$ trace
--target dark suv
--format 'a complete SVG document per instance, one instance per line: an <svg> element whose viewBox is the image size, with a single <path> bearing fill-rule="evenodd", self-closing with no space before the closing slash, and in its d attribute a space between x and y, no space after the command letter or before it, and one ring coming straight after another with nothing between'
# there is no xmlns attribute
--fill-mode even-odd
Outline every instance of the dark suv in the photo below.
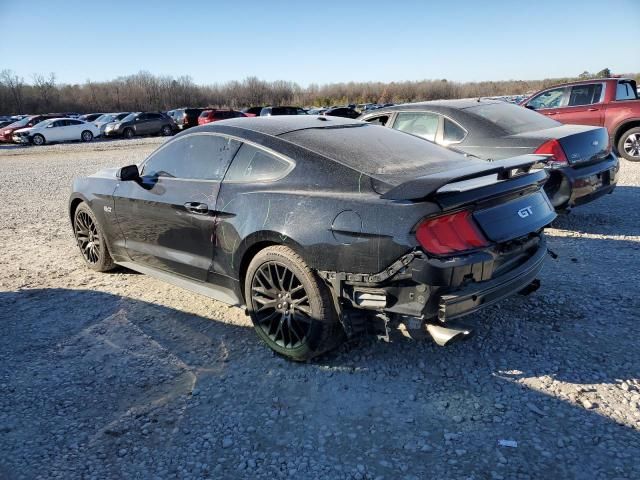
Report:
<svg viewBox="0 0 640 480"><path fill-rule="evenodd" d="M200 108L182 108L171 111L170 115L175 122L179 130L183 130L198 125L198 118L204 109Z"/></svg>
<svg viewBox="0 0 640 480"><path fill-rule="evenodd" d="M260 116L265 116L288 115L306 115L307 113L305 110L299 107L287 106L280 106L278 107L266 107L261 110Z"/></svg>
<svg viewBox="0 0 640 480"><path fill-rule="evenodd" d="M132 138L138 135L158 135L169 136L176 132L178 128L174 120L166 114L158 112L133 112L120 121L108 124L103 135L107 137L112 137L121 136L125 138Z"/></svg>

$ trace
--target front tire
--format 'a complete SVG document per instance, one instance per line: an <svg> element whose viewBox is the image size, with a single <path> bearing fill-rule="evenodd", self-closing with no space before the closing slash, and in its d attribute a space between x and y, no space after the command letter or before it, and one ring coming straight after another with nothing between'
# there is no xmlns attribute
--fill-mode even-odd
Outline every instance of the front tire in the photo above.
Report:
<svg viewBox="0 0 640 480"><path fill-rule="evenodd" d="M617 149L620 155L627 160L636 162L640 161L640 127L636 127L630 129L623 133L618 142Z"/></svg>
<svg viewBox="0 0 640 480"><path fill-rule="evenodd" d="M110 255L105 239L104 231L99 224L93 212L86 203L82 202L78 206L74 213L73 220L74 234L84 260L86 265L91 269L96 271L103 272L113 269L115 265Z"/></svg>
<svg viewBox="0 0 640 480"><path fill-rule="evenodd" d="M168 125L166 125L162 127L161 132L160 132L162 136L170 136L173 132L172 128Z"/></svg>
<svg viewBox="0 0 640 480"><path fill-rule="evenodd" d="M92 141L94 137L91 131L86 130L81 133L81 140L84 142L88 142Z"/></svg>
<svg viewBox="0 0 640 480"><path fill-rule="evenodd" d="M32 143L37 146L45 145L46 141L43 135L39 134L35 134L32 139Z"/></svg>
<svg viewBox="0 0 640 480"><path fill-rule="evenodd" d="M262 250L250 261L245 278L245 297L248 310L258 336L274 351L295 361L306 361L335 347L341 342L344 333L337 317L328 288L305 263L302 258L286 246L273 246Z"/></svg>
<svg viewBox="0 0 640 480"><path fill-rule="evenodd" d="M126 128L123 133L123 137L126 139L132 139L135 135L135 133L132 128Z"/></svg>

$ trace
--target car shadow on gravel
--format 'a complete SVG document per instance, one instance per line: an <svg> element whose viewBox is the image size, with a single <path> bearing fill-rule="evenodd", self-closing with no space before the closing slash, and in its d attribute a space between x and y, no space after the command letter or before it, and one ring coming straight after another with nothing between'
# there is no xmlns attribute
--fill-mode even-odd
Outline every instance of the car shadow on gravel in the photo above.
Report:
<svg viewBox="0 0 640 480"><path fill-rule="evenodd" d="M576 207L568 214L560 214L551 226L555 228L583 233L602 235L633 236L640 236L640 187L634 186L617 186L613 193L595 200L591 203Z"/></svg>
<svg viewBox="0 0 640 480"><path fill-rule="evenodd" d="M441 349L430 342L397 341L391 344L363 338L311 363L297 364L273 355L248 328L217 321L155 304L95 291L60 289L25 290L0 293L1 354L0 377L0 478L47 476L77 477L90 466L92 476L114 478L188 476L200 478L270 478L306 473L314 478L518 478L639 478L640 435L633 426L632 408L617 414L609 407L624 380L637 395L638 356L637 341L629 333L632 321L590 317L593 307L576 297L554 295L552 288L527 299L517 298L488 309L476 317L478 333L470 340ZM597 306L604 313L620 298L614 297ZM499 446L499 440L516 441L517 447Z"/></svg>

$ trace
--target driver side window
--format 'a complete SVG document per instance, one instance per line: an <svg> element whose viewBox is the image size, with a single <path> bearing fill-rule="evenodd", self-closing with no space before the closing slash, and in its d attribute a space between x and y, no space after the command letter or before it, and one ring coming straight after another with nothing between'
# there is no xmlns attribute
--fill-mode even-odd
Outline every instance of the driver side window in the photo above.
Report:
<svg viewBox="0 0 640 480"><path fill-rule="evenodd" d="M198 180L221 180L231 160L240 146L240 142L225 137L207 134L192 134L169 142L154 153L145 163L141 174L146 177L163 177Z"/></svg>
<svg viewBox="0 0 640 480"><path fill-rule="evenodd" d="M542 93L531 100L527 104L528 107L535 109L555 108L559 108L564 105L562 105L565 92L565 88L560 88L556 89L552 89Z"/></svg>

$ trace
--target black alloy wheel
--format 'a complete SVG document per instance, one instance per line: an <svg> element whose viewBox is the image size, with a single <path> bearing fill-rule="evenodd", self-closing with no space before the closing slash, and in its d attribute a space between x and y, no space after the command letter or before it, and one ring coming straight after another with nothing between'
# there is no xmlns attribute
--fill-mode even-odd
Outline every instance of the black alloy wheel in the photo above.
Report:
<svg viewBox="0 0 640 480"><path fill-rule="evenodd" d="M253 277L251 287L252 295L251 299L254 313L254 321L273 342L285 349L294 349L305 342L311 326L311 308L308 295L302 283L288 267L275 261L271 261L261 265Z"/></svg>
<svg viewBox="0 0 640 480"><path fill-rule="evenodd" d="M329 288L295 251L284 245L275 245L262 249L251 259L244 277L244 296L246 305L257 335L275 352L296 361L307 361L337 346L344 340L344 331L337 315Z"/></svg>
<svg viewBox="0 0 640 480"><path fill-rule="evenodd" d="M106 244L103 233L93 213L86 203L82 202L77 208L74 215L73 227L78 246L85 262L89 268L98 271L107 271L112 269L115 265L111 257Z"/></svg>

